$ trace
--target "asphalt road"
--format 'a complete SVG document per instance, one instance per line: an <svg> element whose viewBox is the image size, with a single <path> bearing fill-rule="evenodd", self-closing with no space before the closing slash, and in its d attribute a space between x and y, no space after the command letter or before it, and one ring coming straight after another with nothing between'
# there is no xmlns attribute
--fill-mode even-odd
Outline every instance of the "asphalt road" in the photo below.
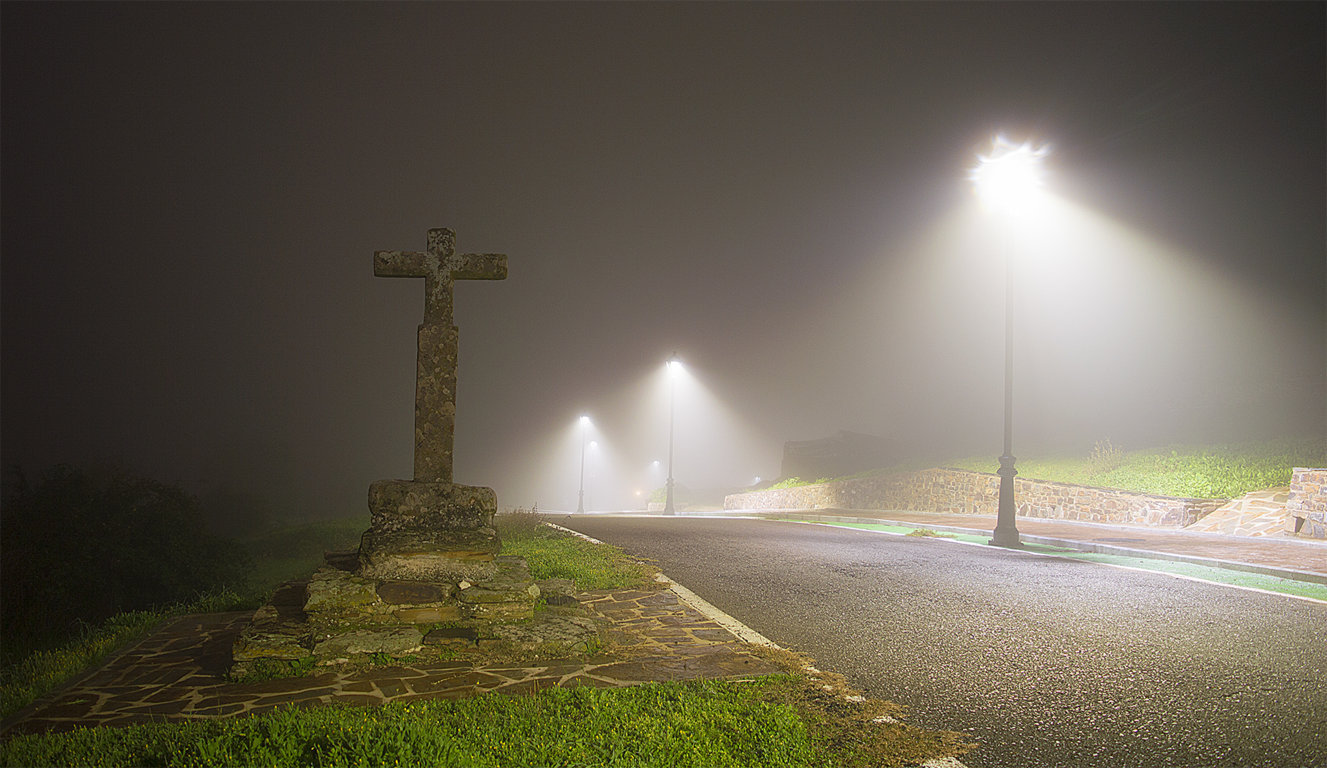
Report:
<svg viewBox="0 0 1327 768"><path fill-rule="evenodd" d="M575 516L554 521L655 561L665 573L773 641L813 656L821 667L844 675L866 694L908 705L912 724L967 732L983 744L963 761L974 768L1041 766L1327 766L1327 605L1086 563L922 538L889 536L821 526L734 519Z"/></svg>

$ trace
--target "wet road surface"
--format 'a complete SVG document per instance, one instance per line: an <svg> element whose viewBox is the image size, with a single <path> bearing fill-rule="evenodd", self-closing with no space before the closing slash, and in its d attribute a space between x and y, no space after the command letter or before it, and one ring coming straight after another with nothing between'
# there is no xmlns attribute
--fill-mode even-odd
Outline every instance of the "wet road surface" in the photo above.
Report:
<svg viewBox="0 0 1327 768"><path fill-rule="evenodd" d="M968 732L984 745L962 759L973 768L1040 766L1327 766L1327 605L1067 560L922 538L887 536L824 526L732 519L560 516L554 521L655 561L666 574L780 645L807 653L869 694L911 706L912 724Z"/></svg>

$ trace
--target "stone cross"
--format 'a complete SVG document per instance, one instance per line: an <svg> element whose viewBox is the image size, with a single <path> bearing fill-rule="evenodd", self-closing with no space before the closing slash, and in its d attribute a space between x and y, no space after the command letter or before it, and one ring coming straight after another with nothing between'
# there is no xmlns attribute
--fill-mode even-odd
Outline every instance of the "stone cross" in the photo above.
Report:
<svg viewBox="0 0 1327 768"><path fill-rule="evenodd" d="M374 255L374 275L382 277L425 277L425 307L423 323L418 328L417 372L415 414L414 481L453 483L453 450L457 369L458 332L453 323L453 286L456 279L505 279L507 275L506 256L501 254L455 254L455 232L445 228L428 230L426 252L376 251Z"/></svg>

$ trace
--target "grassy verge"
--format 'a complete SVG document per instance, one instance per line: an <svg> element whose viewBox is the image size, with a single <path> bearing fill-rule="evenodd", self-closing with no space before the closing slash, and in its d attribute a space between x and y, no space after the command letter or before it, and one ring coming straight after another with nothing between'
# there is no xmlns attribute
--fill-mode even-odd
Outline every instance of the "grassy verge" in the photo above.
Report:
<svg viewBox="0 0 1327 768"><path fill-rule="evenodd" d="M265 598L277 586L284 582L306 577L323 564L323 557L325 552L357 549L362 534L369 526L368 516L323 521L287 526L269 531L241 542L249 553L254 566L248 578L253 592Z"/></svg>
<svg viewBox="0 0 1327 768"><path fill-rule="evenodd" d="M931 757L960 754L970 747L958 734L926 731L896 723L875 723L865 717L844 718L833 711L842 705L800 676L777 675L748 680L650 684L621 689L553 688L522 698L491 694L459 701L431 700L362 708L287 709L260 716L115 728L82 729L68 733L17 737L0 746L0 766L262 765L267 766L442 765L489 766L575 765L580 766L842 766L907 765Z"/></svg>
<svg viewBox="0 0 1327 768"><path fill-rule="evenodd" d="M1252 491L1289 485L1293 466L1327 466L1327 440L1320 438L1202 446L1176 446L1124 452L1104 440L1087 456L1031 457L1018 459L1018 470L1021 477L1111 488L1170 496L1197 498L1234 498ZM998 466L994 457L974 457L945 463L950 467L993 473Z"/></svg>
<svg viewBox="0 0 1327 768"><path fill-rule="evenodd" d="M574 580L580 590L636 588L651 584L651 569L626 555L619 548L609 545L595 544L542 525L537 514L522 509L495 516L495 524L503 542L502 554L525 557L533 579L565 578Z"/></svg>
<svg viewBox="0 0 1327 768"><path fill-rule="evenodd" d="M1111 554L1087 552L1060 547L1025 543L1024 551L1161 573L1178 575L1218 584L1256 589L1282 594L1327 601L1327 585L1225 568L1165 560ZM945 538L970 544L989 545L989 534L981 534L918 532L927 530L907 526L855 523L824 522L819 524L882 532L899 535Z"/></svg>

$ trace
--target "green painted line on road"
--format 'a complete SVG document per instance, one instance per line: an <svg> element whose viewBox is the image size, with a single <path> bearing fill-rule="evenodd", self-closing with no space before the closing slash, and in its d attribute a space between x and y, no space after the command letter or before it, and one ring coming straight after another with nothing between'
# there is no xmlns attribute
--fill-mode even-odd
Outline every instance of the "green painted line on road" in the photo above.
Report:
<svg viewBox="0 0 1327 768"><path fill-rule="evenodd" d="M1327 586L1268 575L1173 561L1095 553L1037 544L1025 544L1021 551L1181 576L1218 584L1254 589L1327 602ZM905 526L825 521L814 521L818 524L905 535L917 530L928 530L923 526ZM944 538L965 543L989 546L989 536L946 532L925 536L925 538Z"/></svg>

